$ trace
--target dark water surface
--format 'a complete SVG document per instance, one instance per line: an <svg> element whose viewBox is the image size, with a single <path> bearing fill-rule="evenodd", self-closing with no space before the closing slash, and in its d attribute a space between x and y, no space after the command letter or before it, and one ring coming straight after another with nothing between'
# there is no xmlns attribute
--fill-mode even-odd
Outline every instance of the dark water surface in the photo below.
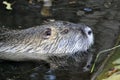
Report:
<svg viewBox="0 0 120 80"><path fill-rule="evenodd" d="M119 0L53 0L53 4L51 8L51 12L52 16L47 16L47 17L40 14L43 4L42 2L37 2L37 0L34 0L34 4L30 4L29 5L28 0L5 0L7 1L14 4L12 6L13 10L9 10L5 9L6 5L2 4L3 0L0 0L0 27L3 27L11 29L22 29L32 27L37 25L41 25L41 24L49 19L53 19L57 20L68 21L76 23L84 23L88 25L93 29L95 38L95 43L92 49L93 57L93 62L96 55L99 51L113 47L116 41L116 39L120 33L120 2ZM44 62L18 62L4 61L0 60L0 80L90 80L91 75L92 75L89 71L85 72L82 71L81 67L74 64L73 63L73 67L71 63L67 68L63 68L57 69L53 71L49 70L49 64L48 64ZM99 67L102 62L106 57L108 53L104 53L106 54L101 55L97 63L97 67ZM85 63L83 60L83 64L79 62L79 65L83 65ZM73 3L69 3L72 2L73 1Z"/></svg>

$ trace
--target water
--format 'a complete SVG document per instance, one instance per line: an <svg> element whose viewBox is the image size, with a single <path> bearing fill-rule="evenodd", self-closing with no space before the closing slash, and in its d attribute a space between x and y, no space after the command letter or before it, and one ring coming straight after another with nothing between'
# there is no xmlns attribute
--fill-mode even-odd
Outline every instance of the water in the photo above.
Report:
<svg viewBox="0 0 120 80"><path fill-rule="evenodd" d="M93 29L95 38L95 43L92 49L92 53L94 54L93 59L94 62L94 58L99 51L110 48L113 46L120 31L120 5L119 7L120 1L118 0L54 0L51 9L51 16L45 16L41 15L42 3L43 2L39 2L39 4L36 0L33 5L29 4L27 0L7 0L11 3L15 3L12 6L13 10L6 10L4 5L2 4L2 0L0 2L0 27L5 26L6 28L15 29L23 29L31 27L38 25L42 25L41 24L49 19L53 19L57 20L68 21L76 23L84 23L88 25ZM49 72L49 66L50 65L45 62L18 62L4 61L0 60L0 80L90 80L91 74L89 71L83 73L81 68L85 63L85 62L77 64L75 63L63 68L64 67L61 67L53 71ZM97 63L98 64L102 64L102 62L108 54L109 53L104 53L106 54L101 55ZM70 2L72 2L73 1L72 5Z"/></svg>

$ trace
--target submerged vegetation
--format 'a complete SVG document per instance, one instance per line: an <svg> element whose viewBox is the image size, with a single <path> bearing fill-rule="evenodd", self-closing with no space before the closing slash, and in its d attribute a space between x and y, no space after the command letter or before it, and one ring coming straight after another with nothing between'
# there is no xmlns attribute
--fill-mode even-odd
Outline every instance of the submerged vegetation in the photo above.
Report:
<svg viewBox="0 0 120 80"><path fill-rule="evenodd" d="M120 44L119 46L120 42L120 36L117 41L116 45L119 45L115 47L118 47L115 49L114 47L114 49L111 53L111 55L110 53L104 62L103 62L101 66L98 70L94 75L92 80L119 80L120 78Z"/></svg>

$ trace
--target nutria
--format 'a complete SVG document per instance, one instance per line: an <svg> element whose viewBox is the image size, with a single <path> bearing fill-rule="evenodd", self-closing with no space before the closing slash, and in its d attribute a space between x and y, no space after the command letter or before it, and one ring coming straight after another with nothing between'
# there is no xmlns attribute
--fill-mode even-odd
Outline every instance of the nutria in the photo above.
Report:
<svg viewBox="0 0 120 80"><path fill-rule="evenodd" d="M50 22L43 25L30 28L21 30L14 30L5 32L0 34L0 59L16 61L36 60L46 60L50 57L54 55L55 56L61 57L64 56L74 54L74 53L79 51L80 52L87 51L87 50L93 43L93 34L91 28L83 24L77 24L69 22L61 21L53 21L55 22Z"/></svg>

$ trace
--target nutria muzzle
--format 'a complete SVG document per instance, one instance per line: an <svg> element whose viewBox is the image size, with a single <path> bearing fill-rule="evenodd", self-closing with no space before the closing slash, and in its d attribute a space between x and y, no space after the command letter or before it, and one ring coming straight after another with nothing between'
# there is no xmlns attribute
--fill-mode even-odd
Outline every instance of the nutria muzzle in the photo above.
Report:
<svg viewBox="0 0 120 80"><path fill-rule="evenodd" d="M94 42L93 38L93 34L91 28L85 25L81 24L76 24L68 22L60 21L54 21L56 22L51 22L43 25L30 28L21 30L14 30L6 32L0 34L0 59L9 60L19 61L30 60L47 60L49 57L54 56L63 56L70 55L74 54L74 53L79 51L80 52L86 51L93 43Z"/></svg>

